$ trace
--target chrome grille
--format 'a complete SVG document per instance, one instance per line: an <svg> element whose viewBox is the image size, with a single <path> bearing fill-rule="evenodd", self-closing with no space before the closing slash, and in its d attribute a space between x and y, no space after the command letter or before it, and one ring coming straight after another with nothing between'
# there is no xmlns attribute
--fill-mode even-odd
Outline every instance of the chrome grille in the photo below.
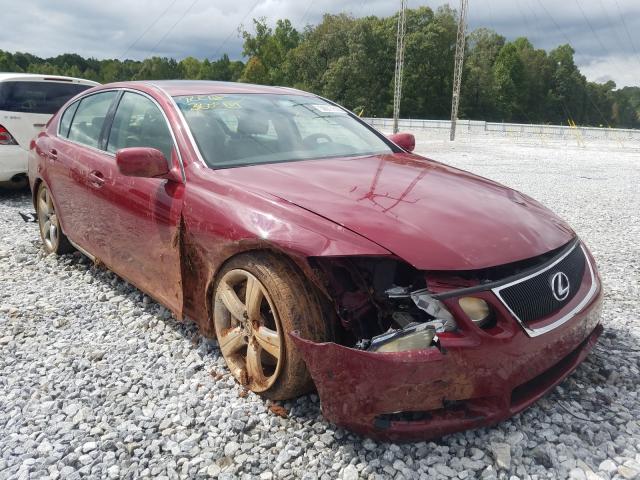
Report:
<svg viewBox="0 0 640 480"><path fill-rule="evenodd" d="M523 278L497 288L493 289L496 294L523 325L545 318L557 312L570 302L575 296L582 282L587 264L586 254L578 242L568 251L563 252L559 257L548 266ZM554 296L552 279L559 271L565 274L569 284L569 291L566 297L560 300Z"/></svg>

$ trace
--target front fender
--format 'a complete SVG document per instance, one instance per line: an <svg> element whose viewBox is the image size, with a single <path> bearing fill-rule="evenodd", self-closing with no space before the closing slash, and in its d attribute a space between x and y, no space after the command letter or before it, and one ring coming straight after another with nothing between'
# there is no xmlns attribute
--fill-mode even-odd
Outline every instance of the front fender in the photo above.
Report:
<svg viewBox="0 0 640 480"><path fill-rule="evenodd" d="M209 294L208 289L220 267L230 258L241 253L253 250L272 250L283 254L294 260L309 277L306 257L339 256L381 256L392 255L389 251L361 236L337 224L276 197L242 190L229 184L214 181L215 172L202 169L190 169L184 200L181 234L183 285L186 315L196 320L205 334L211 334L208 310Z"/></svg>

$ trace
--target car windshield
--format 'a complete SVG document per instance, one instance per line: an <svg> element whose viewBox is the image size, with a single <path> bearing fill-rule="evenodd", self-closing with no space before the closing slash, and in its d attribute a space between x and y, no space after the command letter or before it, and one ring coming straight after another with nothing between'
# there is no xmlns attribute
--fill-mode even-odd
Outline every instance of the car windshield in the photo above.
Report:
<svg viewBox="0 0 640 480"><path fill-rule="evenodd" d="M333 157L349 157L394 152L388 143L345 110L317 97L297 95L263 94L223 94L215 95L175 96L176 103L184 115L204 160L211 168L218 168Z"/></svg>

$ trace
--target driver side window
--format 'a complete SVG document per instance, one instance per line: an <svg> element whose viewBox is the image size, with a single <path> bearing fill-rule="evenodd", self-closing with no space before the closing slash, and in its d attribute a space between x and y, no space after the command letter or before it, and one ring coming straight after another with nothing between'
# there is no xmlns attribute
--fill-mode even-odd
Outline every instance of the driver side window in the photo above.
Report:
<svg viewBox="0 0 640 480"><path fill-rule="evenodd" d="M144 96L131 92L125 92L118 105L111 128L107 144L107 151L113 153L122 148L137 147L150 147L160 150L170 163L173 144L172 136L162 113L154 102Z"/></svg>

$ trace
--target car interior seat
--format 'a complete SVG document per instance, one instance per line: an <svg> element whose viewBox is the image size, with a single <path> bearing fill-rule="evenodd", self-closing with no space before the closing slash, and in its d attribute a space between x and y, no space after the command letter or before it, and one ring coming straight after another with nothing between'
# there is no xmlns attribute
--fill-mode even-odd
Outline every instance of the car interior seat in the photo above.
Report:
<svg viewBox="0 0 640 480"><path fill-rule="evenodd" d="M233 159L239 159L255 157L263 155L267 155L274 152L274 149L269 147L263 139L258 137L267 134L269 130L269 120L261 116L251 114L247 112L240 115L238 119L237 131L237 135L229 140L229 156Z"/></svg>

